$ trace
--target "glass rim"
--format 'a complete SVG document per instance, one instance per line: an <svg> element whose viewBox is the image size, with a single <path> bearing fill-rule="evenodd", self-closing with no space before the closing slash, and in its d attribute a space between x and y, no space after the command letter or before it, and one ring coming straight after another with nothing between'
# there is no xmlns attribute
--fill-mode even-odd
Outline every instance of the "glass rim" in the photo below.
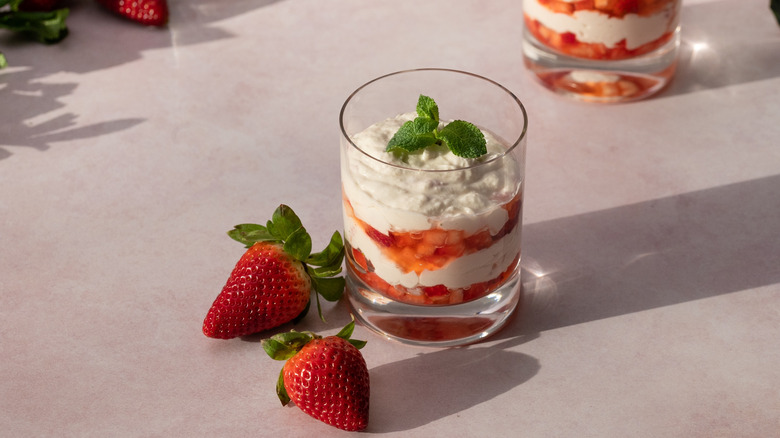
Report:
<svg viewBox="0 0 780 438"><path fill-rule="evenodd" d="M528 127L528 117L524 106L517 96L503 85L489 78L476 74L460 70L444 68L417 68L397 71L382 75L371 80L365 83L353 91L347 98L343 104L339 113L339 124L342 135L349 143L356 150L370 159L387 166L389 166L409 171L426 172L454 172L472 169L491 163L503 158L509 154L522 143L526 136ZM368 153L356 144L355 144L347 133L344 124L344 114L347 107L354 97L363 89L376 82L389 77L406 73L421 72L426 71L454 73L472 77L484 81L497 87L505 93L517 104L521 111L523 118L523 128L519 135L506 150L488 160L473 163L468 166L451 169L424 169L405 166L387 162Z"/></svg>

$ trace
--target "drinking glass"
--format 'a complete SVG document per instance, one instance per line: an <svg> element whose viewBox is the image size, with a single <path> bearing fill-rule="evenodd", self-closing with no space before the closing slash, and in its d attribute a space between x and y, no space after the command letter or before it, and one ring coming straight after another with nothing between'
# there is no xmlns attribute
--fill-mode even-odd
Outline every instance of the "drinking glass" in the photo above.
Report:
<svg viewBox="0 0 780 438"><path fill-rule="evenodd" d="M661 91L673 78L677 64L680 41L679 18L682 0L523 0L524 24L523 52L525 65L543 85L557 93L585 101L609 103L631 101L645 98Z"/></svg>
<svg viewBox="0 0 780 438"><path fill-rule="evenodd" d="M426 68L396 72L372 80L360 87L347 98L340 112L341 143L340 150L348 302L356 319L370 329L389 339L420 346L453 346L471 343L489 336L504 326L518 306L522 296L520 277L521 236L527 121L526 111L518 98L503 86L484 77L456 70ZM478 126L488 139L490 153L480 158L450 161L456 164L433 168L427 158L437 155L449 164L447 150L437 147L409 153L400 161L391 159L384 147L402 120L412 119L420 94L433 98L438 105L441 121L464 120Z"/></svg>

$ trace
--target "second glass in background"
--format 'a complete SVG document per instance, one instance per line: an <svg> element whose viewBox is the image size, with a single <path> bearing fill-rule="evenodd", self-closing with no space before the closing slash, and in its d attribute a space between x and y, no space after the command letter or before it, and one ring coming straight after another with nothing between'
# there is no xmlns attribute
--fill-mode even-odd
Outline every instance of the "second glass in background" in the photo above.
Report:
<svg viewBox="0 0 780 438"><path fill-rule="evenodd" d="M524 36L523 51L526 67L548 88L560 94L586 101L610 103L642 99L661 91L674 76L679 50L679 17L682 0L524 0Z"/></svg>

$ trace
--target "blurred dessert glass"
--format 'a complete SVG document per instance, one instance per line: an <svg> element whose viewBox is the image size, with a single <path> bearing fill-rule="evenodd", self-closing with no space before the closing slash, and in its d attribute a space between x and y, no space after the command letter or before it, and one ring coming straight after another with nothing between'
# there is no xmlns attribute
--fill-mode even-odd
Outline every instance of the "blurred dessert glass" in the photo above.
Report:
<svg viewBox="0 0 780 438"><path fill-rule="evenodd" d="M523 49L525 65L546 87L558 93L586 101L599 102L623 102L645 98L662 90L671 80L675 72L680 42L679 16L682 0L523 0L524 18L525 23Z"/></svg>

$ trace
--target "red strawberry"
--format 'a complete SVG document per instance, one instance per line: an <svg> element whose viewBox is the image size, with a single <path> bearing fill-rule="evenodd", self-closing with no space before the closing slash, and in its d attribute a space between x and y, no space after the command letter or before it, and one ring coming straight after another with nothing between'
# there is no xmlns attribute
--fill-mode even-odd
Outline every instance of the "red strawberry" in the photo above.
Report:
<svg viewBox="0 0 780 438"><path fill-rule="evenodd" d="M168 9L167 0L96 0L110 11L111 11L141 24L151 26L164 26L168 21Z"/></svg>
<svg viewBox="0 0 780 438"><path fill-rule="evenodd" d="M343 244L339 232L334 233L329 244L322 252L311 254L311 239L298 218L289 207L282 205L274 212L273 219L265 226L254 224L241 224L228 232L229 236L249 247L237 263L221 292L212 304L203 322L203 333L211 338L228 339L260 332L276 327L304 316L309 307L311 293L313 288L319 309L319 294L329 301L338 301L344 289L344 278L334 276L340 273L344 254Z"/></svg>
<svg viewBox="0 0 780 438"><path fill-rule="evenodd" d="M369 387L369 375L366 363L359 350L366 342L350 339L354 326L354 321L346 325L338 335L323 338L312 333L302 333L293 331L277 335L263 342L264 350L275 360L288 360L283 367L277 385L277 395L284 406L291 401L304 412L316 419L343 430L352 431L365 430L368 422L370 392Z"/></svg>

